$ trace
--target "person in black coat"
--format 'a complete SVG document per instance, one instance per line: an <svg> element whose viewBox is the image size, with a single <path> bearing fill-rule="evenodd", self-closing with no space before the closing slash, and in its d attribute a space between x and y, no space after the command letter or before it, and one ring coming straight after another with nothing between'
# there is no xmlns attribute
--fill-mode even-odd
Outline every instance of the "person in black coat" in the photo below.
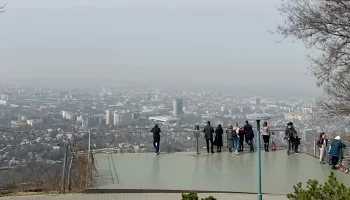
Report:
<svg viewBox="0 0 350 200"><path fill-rule="evenodd" d="M160 134L161 130L158 126L158 124L154 124L156 125L149 131L152 133L153 133L153 145L156 151L156 154L159 154L160 152Z"/></svg>
<svg viewBox="0 0 350 200"><path fill-rule="evenodd" d="M223 145L222 134L223 136L223 130L221 124L219 124L215 131L216 134L215 137L214 143L217 147L217 152L221 152L221 148Z"/></svg>
<svg viewBox="0 0 350 200"><path fill-rule="evenodd" d="M250 151L253 152L254 150L253 142L254 136L254 132L252 127L247 120L246 122L245 120L246 123L244 127L245 136L246 142L250 147Z"/></svg>
<svg viewBox="0 0 350 200"><path fill-rule="evenodd" d="M241 137L240 142L240 147L238 151L239 152L243 152L243 147L245 135L244 129L240 129L239 134L240 139Z"/></svg>
<svg viewBox="0 0 350 200"><path fill-rule="evenodd" d="M212 126L210 125L210 121L208 121L206 126L204 128L203 133L205 133L205 136L207 148L207 152L209 153L209 141L211 144L211 153L214 153L213 148L213 136L214 130Z"/></svg>

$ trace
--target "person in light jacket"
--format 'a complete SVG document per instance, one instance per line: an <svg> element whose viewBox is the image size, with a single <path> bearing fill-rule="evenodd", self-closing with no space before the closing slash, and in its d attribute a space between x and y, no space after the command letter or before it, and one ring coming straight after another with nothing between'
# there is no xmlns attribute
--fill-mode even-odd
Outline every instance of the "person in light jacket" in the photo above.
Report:
<svg viewBox="0 0 350 200"><path fill-rule="evenodd" d="M264 143L264 148L265 152L269 152L269 148L270 136L270 131L267 123L266 120L263 124L263 127L261 128L262 132L262 135Z"/></svg>
<svg viewBox="0 0 350 200"><path fill-rule="evenodd" d="M229 124L229 126L227 130L226 129L227 139L227 145L230 153L232 153L233 143L233 134L234 132L232 124Z"/></svg>
<svg viewBox="0 0 350 200"><path fill-rule="evenodd" d="M324 132L323 131L320 135L319 139L318 139L316 144L320 151L320 155L319 160L320 160L320 164L325 164L326 148L327 148L328 140L326 138L326 133Z"/></svg>
<svg viewBox="0 0 350 200"><path fill-rule="evenodd" d="M239 155L240 143L240 138L239 136L240 128L238 124L239 123L236 123L233 129L234 130L233 135L234 144L235 152L236 155Z"/></svg>

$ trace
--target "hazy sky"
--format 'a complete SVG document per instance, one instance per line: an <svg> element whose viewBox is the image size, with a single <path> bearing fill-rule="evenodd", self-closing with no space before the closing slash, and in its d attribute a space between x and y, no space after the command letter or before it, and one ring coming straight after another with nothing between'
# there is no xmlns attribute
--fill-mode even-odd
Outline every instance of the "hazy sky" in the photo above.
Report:
<svg viewBox="0 0 350 200"><path fill-rule="evenodd" d="M313 78L305 75L309 63L305 59L305 48L300 44L287 41L277 43L282 36L271 35L268 30L275 30L277 22L281 20L276 7L281 0L270 0L266 1L256 0L245 1L225 0L63 0L56 1L39 0L0 0L0 4L7 3L7 12L0 14L0 79L5 80L27 80L34 79L58 81L71 81L82 82L87 80L102 81L132 80L145 81L149 80L162 82L166 84L177 82L231 84L264 85L277 85L281 87L294 87L313 90L315 86Z"/></svg>

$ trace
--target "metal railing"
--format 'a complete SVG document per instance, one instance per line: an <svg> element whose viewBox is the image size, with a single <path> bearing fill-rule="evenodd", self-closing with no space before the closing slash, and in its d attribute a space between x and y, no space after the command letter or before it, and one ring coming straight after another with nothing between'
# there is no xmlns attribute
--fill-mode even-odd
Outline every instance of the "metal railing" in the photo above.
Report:
<svg viewBox="0 0 350 200"><path fill-rule="evenodd" d="M134 131L132 130L118 131L111 133L102 134L98 134L92 133L90 137L90 146L91 152L96 153L129 153L150 152L154 152L153 142L153 138L152 133L150 133L148 129L140 129ZM195 140L194 131L164 131L161 133L160 148L162 152L195 152ZM281 149L288 147L284 140L284 133L281 128L269 128L276 133L277 141L277 148ZM199 139L199 151L206 151L206 142L204 138L204 134L201 132ZM222 137L223 139L223 148L227 147L227 137L225 132ZM261 134L254 131L255 137L253 142L256 149L256 136ZM243 148L249 148L244 140ZM83 144L80 143L79 146L89 146L89 143ZM261 147L263 147L263 142L261 139ZM82 141L82 143L86 142L86 140ZM215 132L214 135L215 138Z"/></svg>
<svg viewBox="0 0 350 200"><path fill-rule="evenodd" d="M317 146L317 141L319 138L319 133L315 133L315 134L306 135L306 140L303 145L301 150L305 153L309 155L314 157L319 158L320 154L320 151L318 147ZM350 141L344 140L341 141L347 146L347 148L343 150L344 155L344 159L348 160L350 164ZM326 157L328 160L328 153L329 147L330 147L334 137L333 136L335 135L332 135L332 136L328 138L328 144L326 150Z"/></svg>

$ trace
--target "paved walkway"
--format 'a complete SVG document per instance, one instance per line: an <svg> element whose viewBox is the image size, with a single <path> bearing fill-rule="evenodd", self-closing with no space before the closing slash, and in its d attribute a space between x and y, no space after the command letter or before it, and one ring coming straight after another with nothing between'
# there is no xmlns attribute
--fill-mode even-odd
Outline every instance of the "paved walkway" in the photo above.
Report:
<svg viewBox="0 0 350 200"><path fill-rule="evenodd" d="M67 195L53 195L32 196L12 197L0 197L0 200L181 200L181 194L71 194ZM201 197L213 196L219 200L256 200L258 196L254 195L234 194L199 194L200 198ZM264 195L263 198L265 200L287 200L286 196L278 196Z"/></svg>
<svg viewBox="0 0 350 200"><path fill-rule="evenodd" d="M152 153L116 154L96 154L97 172L95 175L93 186L90 191L97 192L103 191L124 193L128 190L143 192L151 192L157 190L163 191L166 194L169 190L182 191L209 191L217 193L231 192L246 193L256 193L257 189L257 153L247 153L240 155L231 154L227 152L211 154L202 153L198 156L188 153L165 153L158 156ZM285 150L273 152L262 152L262 192L268 194L279 194L284 195L293 191L293 186L299 182L305 183L309 179L317 179L321 184L327 180L331 170L329 165L320 165L318 160L307 155L303 154L293 155L287 156ZM346 186L350 187L350 176L339 171L335 171L339 181L343 182Z"/></svg>

